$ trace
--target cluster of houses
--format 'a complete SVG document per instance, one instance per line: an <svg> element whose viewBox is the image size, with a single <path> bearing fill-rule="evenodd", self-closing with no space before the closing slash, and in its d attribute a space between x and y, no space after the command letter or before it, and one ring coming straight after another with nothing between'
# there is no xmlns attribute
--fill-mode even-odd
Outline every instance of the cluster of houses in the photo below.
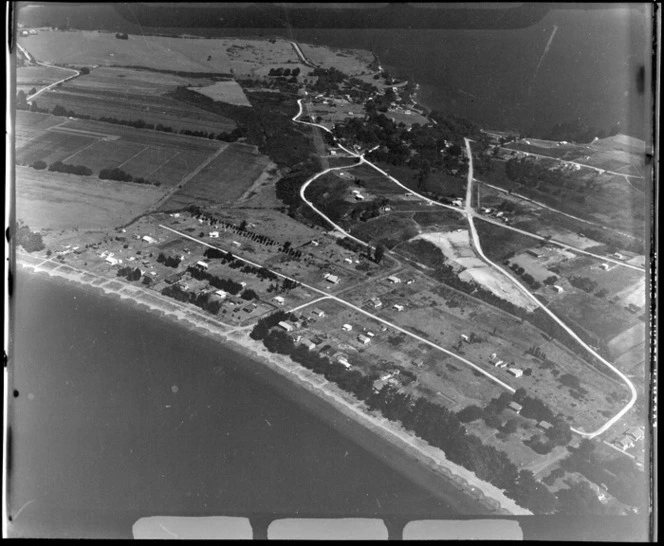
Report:
<svg viewBox="0 0 664 546"><path fill-rule="evenodd" d="M491 353L489 360L496 368L504 369L511 374L516 378L523 376L523 370L515 367L508 367L508 363L504 362L505 361L499 359L496 353ZM468 342L467 336L463 335L461 337L463 340Z"/></svg>

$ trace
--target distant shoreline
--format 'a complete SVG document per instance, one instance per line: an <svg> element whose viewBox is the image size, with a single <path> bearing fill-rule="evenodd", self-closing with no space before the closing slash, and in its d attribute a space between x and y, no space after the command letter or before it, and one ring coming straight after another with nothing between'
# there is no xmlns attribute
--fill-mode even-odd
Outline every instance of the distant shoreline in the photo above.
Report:
<svg viewBox="0 0 664 546"><path fill-rule="evenodd" d="M529 511L520 507L494 486L477 478L473 473L447 460L442 451L413 436L395 423L367 413L363 403L359 402L336 386L285 357L268 352L261 344L250 339L246 330L233 332L231 327L225 327L210 318L209 322L198 318L189 310L178 309L179 305L167 301L159 294L148 294L145 289L125 282L77 270L73 272L53 271L31 264L21 256L17 256L17 264L33 273L46 273L50 277L93 288L107 296L114 295L157 313L160 319L176 320L178 324L213 338L233 351L255 363L258 370L269 369L274 373L267 383L292 397L294 388L297 392L297 399L316 415L332 425L353 441L437 497L459 509L461 515L531 515ZM347 418L342 424L330 418L330 410ZM480 503L497 502L502 508L495 510ZM118 289L103 285L114 281L123 286ZM471 484L476 491L468 491ZM83 280L86 275L93 280Z"/></svg>

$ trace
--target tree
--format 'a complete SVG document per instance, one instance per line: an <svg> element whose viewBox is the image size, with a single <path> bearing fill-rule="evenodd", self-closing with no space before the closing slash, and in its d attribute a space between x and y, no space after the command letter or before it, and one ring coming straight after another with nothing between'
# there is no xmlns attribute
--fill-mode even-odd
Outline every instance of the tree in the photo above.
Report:
<svg viewBox="0 0 664 546"><path fill-rule="evenodd" d="M518 427L518 421L514 418L512 418L507 421L503 427L503 432L507 434L511 434L517 431Z"/></svg>
<svg viewBox="0 0 664 546"><path fill-rule="evenodd" d="M90 69L87 67L82 67L80 71L82 73L80 74L86 75L90 73Z"/></svg>
<svg viewBox="0 0 664 546"><path fill-rule="evenodd" d="M37 160L32 164L32 168L36 169L37 170L42 170L46 168L47 166L46 162L45 162L41 160Z"/></svg>
<svg viewBox="0 0 664 546"><path fill-rule="evenodd" d="M382 243L378 243L376 246L374 253L374 259L375 263L380 264L381 261L384 255L385 249L384 245Z"/></svg>
<svg viewBox="0 0 664 546"><path fill-rule="evenodd" d="M27 95L26 94L23 90L19 90L17 94L17 108L22 109L24 109L28 107L27 99Z"/></svg>
<svg viewBox="0 0 664 546"><path fill-rule="evenodd" d="M471 422L483 417L484 413L483 409L475 405L470 405L457 412L457 417L462 423L466 423Z"/></svg>

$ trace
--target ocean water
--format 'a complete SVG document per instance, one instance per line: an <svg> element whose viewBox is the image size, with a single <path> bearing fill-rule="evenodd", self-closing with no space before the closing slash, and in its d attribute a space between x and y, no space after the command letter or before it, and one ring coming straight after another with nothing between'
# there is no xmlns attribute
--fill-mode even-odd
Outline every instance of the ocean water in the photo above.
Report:
<svg viewBox="0 0 664 546"><path fill-rule="evenodd" d="M357 441L363 434L359 426L322 407L262 366L197 333L159 317L137 305L75 285L19 270L16 286L12 356L13 388L18 392L11 405L11 447L8 513L14 517L10 532L16 536L130 536L131 525L140 517L154 515L335 516L450 517L474 509L452 489L435 491L414 483L427 477L406 477L410 464L403 465L406 476L384 462L399 463L399 456L380 442ZM358 445L364 442L376 447L373 454Z"/></svg>
<svg viewBox="0 0 664 546"><path fill-rule="evenodd" d="M514 129L537 137L558 123L576 121L608 131L617 124L620 132L647 140L654 117L650 93L639 90L638 71L643 66L648 80L652 64L652 8L645 4L550 4L551 9L539 22L526 28L493 30L325 29L276 28L272 29L236 29L214 28L215 18L209 19L210 27L187 27L187 11L181 12L183 28L153 28L149 22L125 19L108 4L75 6L27 6L18 13L19 20L30 26L53 25L84 29L101 29L133 33L152 32L222 37L227 36L278 36L338 48L356 48L375 51L383 65L402 77L411 78L421 84L420 100L429 107L470 119L483 127L498 130ZM284 25L288 18L285 13L279 24Z"/></svg>

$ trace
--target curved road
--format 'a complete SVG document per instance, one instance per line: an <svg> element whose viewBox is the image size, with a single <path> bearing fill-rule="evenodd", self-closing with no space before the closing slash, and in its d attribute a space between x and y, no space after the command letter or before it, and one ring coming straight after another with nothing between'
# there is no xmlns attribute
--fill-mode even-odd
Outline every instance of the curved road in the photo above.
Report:
<svg viewBox="0 0 664 546"><path fill-rule="evenodd" d="M620 377L627 386L631 394L630 400L616 415L595 431L588 432L573 428L571 430L583 437L592 438L601 434L607 430L625 415L635 404L637 397L636 389L631 381L618 369L602 357L582 340L578 335L537 299L527 288L511 275L495 264L484 255L473 220L476 214L471 205L473 174L472 152L470 148L470 139L465 138L466 150L469 160L466 201L464 209L443 204L418 194L378 167L364 158L363 154L358 154L342 146L334 136L335 141L341 149L360 160L355 166L365 164L373 168L388 178L394 183L408 192L432 204L457 211L467 217L474 247L480 257L488 264L511 280L519 289L579 343L585 350ZM398 330L418 340L436 348L476 369L511 392L515 390L483 369L436 344L375 316L354 305L339 298L332 296L332 298ZM339 167L334 169L328 169L316 175L306 182L301 192L302 197L314 210L347 236L352 237L319 211L304 197L304 190L306 186L321 175L333 170L345 169L350 167ZM299 112L292 119L296 122L321 128L332 135L332 131L323 126L309 122L303 122L298 120L303 111L302 99L298 99ZM322 293L319 289L312 288L314 291ZM600 259L606 259L605 257L594 255ZM632 265L622 262L617 262L623 265ZM579 250L569 246L570 249Z"/></svg>
<svg viewBox="0 0 664 546"><path fill-rule="evenodd" d="M62 67L39 61L36 60L27 50L17 43L17 46L28 59L32 59L36 64L47 67L73 71L75 74L53 83L41 89L32 95L27 97L26 101L31 101L41 94L50 89L56 86L61 83L63 83L77 77L81 75L80 71L74 69Z"/></svg>
<svg viewBox="0 0 664 546"><path fill-rule="evenodd" d="M469 139L465 138L466 150L469 160L469 165L465 209L475 249L485 262L507 277L528 297L535 303L580 344L585 350L620 377L627 386L631 393L631 400L617 414L598 429L592 432L587 432L572 428L571 430L584 437L592 438L606 431L629 411L635 403L637 398L636 388L626 375L602 357L582 340L579 336L534 296L530 292L525 286L510 274L487 258L482 251L478 235L473 220L475 213L471 204L473 173L472 153Z"/></svg>

